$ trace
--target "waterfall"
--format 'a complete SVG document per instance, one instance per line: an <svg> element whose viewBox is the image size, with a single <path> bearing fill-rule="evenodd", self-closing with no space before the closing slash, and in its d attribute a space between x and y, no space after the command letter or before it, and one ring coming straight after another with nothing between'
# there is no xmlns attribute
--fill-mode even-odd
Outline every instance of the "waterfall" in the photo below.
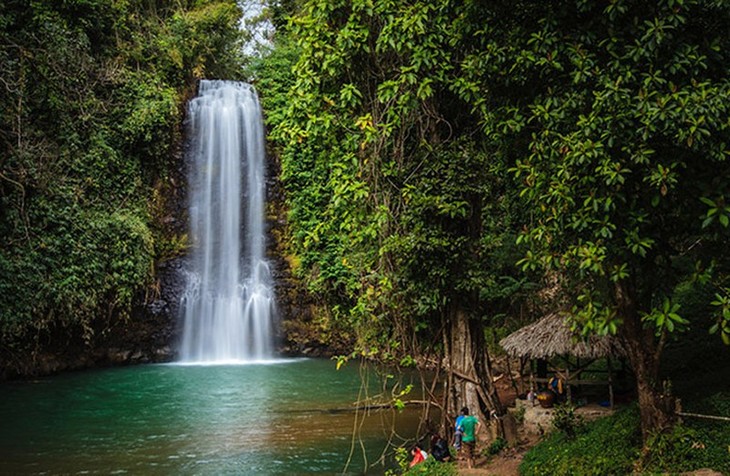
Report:
<svg viewBox="0 0 730 476"><path fill-rule="evenodd" d="M184 298L184 317L180 359L187 363L235 363L265 360L272 357L272 320L274 313L274 303L269 266L264 256L265 250L264 208L265 202L265 157L262 118L256 92L250 84L228 81L201 81L198 96L189 103L188 117L190 138L189 161L191 165L190 188L190 212L191 236L194 247L189 282Z"/></svg>

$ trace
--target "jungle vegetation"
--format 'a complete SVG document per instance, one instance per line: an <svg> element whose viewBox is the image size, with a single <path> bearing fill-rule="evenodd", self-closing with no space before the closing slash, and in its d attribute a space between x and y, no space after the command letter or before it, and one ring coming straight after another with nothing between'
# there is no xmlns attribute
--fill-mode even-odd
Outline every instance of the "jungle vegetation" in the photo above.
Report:
<svg viewBox="0 0 730 476"><path fill-rule="evenodd" d="M178 163L184 102L194 93L196 78L253 78L262 97L273 155L279 160L288 213L287 253L294 272L320 304L316 324L323 340L346 337L352 354L390 364L430 366L446 377L440 405L452 417L461 403L501 417L506 415L492 385L490 341L553 310L563 311L578 333L618 334L625 340L636 379L643 441L674 426L674 398L662 383L662 354L692 327L730 345L730 260L727 251L730 223L730 74L730 3L722 0L550 0L405 0L283 0L271 3L270 18L278 33L272 49L243 69L238 26L240 10L234 0L5 0L0 6L0 331L3 355L25 356L54 340L92 342L131 313L136 299L155 283L154 264L184 250L186 238L166 231L162 211Z"/></svg>
<svg viewBox="0 0 730 476"><path fill-rule="evenodd" d="M185 237L168 233L162 220L173 173L179 166L179 147L185 102L195 91L196 77L234 77L240 69L238 20L240 12L235 0L70 0L48 1L8 0L0 3L0 338L3 361L22 365L33 360L31 351L50 346L89 345L131 314L132 305L155 281L153 263L184 250Z"/></svg>
<svg viewBox="0 0 730 476"><path fill-rule="evenodd" d="M730 344L727 241L730 215L728 34L730 3L710 0L609 1L473 1L313 0L278 4L291 15L280 24L276 46L256 72L273 141L278 148L290 212L291 248L299 274L327 305L321 327L351 333L357 355L400 363L434 364L448 376L441 407L453 417L460 401L502 417L504 411L494 392L485 337L499 329L514 328L551 310L561 310L579 334L618 334L625 341L636 381L643 439L672 428L676 404L660 373L663 350L696 325Z"/></svg>

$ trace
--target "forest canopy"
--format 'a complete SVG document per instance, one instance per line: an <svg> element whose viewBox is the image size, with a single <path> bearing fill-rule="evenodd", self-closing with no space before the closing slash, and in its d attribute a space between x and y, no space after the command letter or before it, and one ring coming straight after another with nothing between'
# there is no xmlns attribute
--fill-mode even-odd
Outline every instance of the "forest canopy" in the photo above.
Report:
<svg viewBox="0 0 730 476"><path fill-rule="evenodd" d="M489 330L513 328L548 311L562 311L578 334L618 334L626 343L638 390L644 434L672 426L673 398L661 389L660 364L664 347L690 325L708 329L718 338L730 343L727 242L730 221L728 157L730 81L728 71L730 4L712 0L610 1L399 1L387 0L321 1L288 2L290 17L271 56L257 72L272 134L281 154L283 180L290 204L291 243L300 274L328 305L326 326L352 332L358 353L381 358L436 362L475 381L490 382L484 340ZM467 381L455 394L484 408L496 407L491 388L471 388Z"/></svg>

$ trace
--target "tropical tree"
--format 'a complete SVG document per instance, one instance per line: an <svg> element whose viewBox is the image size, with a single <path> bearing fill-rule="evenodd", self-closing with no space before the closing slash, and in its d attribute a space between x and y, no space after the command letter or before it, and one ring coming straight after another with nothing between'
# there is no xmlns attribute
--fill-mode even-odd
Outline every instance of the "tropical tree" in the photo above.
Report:
<svg viewBox="0 0 730 476"><path fill-rule="evenodd" d="M282 179L288 191L294 251L300 259L300 271L314 291L327 298L335 324L354 330L357 351L369 357L438 366L447 371L443 416L456 414L460 405L468 404L475 412L505 413L493 387L483 329L515 303L510 301L526 282L515 273L515 212L505 167L484 144L470 106L451 89L451 70L462 53L452 44L463 29L453 29L460 5L437 2L349 2L313 1L300 4L288 28L289 47L298 54L286 102L280 99L282 91L269 91L271 71L260 72L261 90L273 130L272 136L281 147Z"/></svg>
<svg viewBox="0 0 730 476"><path fill-rule="evenodd" d="M520 239L533 247L521 263L524 268L543 268L557 274L572 305L567 314L573 326L585 334L619 333L627 345L629 361L635 373L644 437L672 426L676 401L661 380L659 368L663 347L690 323L682 316L676 292L679 286L704 286L707 281L722 282L728 270L721 243L727 240L728 210L722 207L730 187L728 152L728 39L725 33L730 19L730 7L721 2L667 0L656 2L615 1L603 6L589 2L560 2L541 9L535 4L536 16L510 25L508 31L489 31L483 36L492 49L471 59L489 73L475 72L480 90L513 91L508 100L489 95L496 103L482 105L486 133L502 142L507 136L522 144L515 156L513 172L522 183L521 197L531 206L531 217ZM525 98L514 98L517 87L525 91ZM497 25L498 16L486 20L487 25Z"/></svg>
<svg viewBox="0 0 730 476"><path fill-rule="evenodd" d="M644 435L672 426L675 401L662 384L659 368L663 347L689 324L682 314L680 294L691 288L715 287L718 315L713 331L728 336L727 260L721 248L727 239L728 216L728 36L730 8L725 2L693 0L614 0L605 5L582 0L534 1L320 1L298 3L288 30L298 56L286 105L275 111L274 136L282 147L283 178L289 190L295 249L314 289L330 294L335 312L359 336L359 348L384 355L430 350L457 381L448 388L458 399L500 413L484 356L483 330L497 313L516 314L512 305L527 281L506 264L515 251L511 237L529 249L518 262L524 272L543 272L563 298L567 319L581 333L617 333L625 340L636 378Z"/></svg>

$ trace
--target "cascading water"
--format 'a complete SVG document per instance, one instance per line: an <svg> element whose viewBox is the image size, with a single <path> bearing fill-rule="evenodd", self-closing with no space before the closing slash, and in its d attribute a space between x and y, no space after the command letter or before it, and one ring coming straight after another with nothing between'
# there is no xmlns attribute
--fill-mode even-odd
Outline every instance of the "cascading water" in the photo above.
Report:
<svg viewBox="0 0 730 476"><path fill-rule="evenodd" d="M184 318L180 360L187 363L233 363L265 360L272 357L272 318L274 314L274 300L268 264L264 258L265 246L264 223L265 176L263 127L260 107L254 88L248 84L229 81L201 81L198 96L189 103L191 182L190 222L194 246L193 265L184 299Z"/></svg>

